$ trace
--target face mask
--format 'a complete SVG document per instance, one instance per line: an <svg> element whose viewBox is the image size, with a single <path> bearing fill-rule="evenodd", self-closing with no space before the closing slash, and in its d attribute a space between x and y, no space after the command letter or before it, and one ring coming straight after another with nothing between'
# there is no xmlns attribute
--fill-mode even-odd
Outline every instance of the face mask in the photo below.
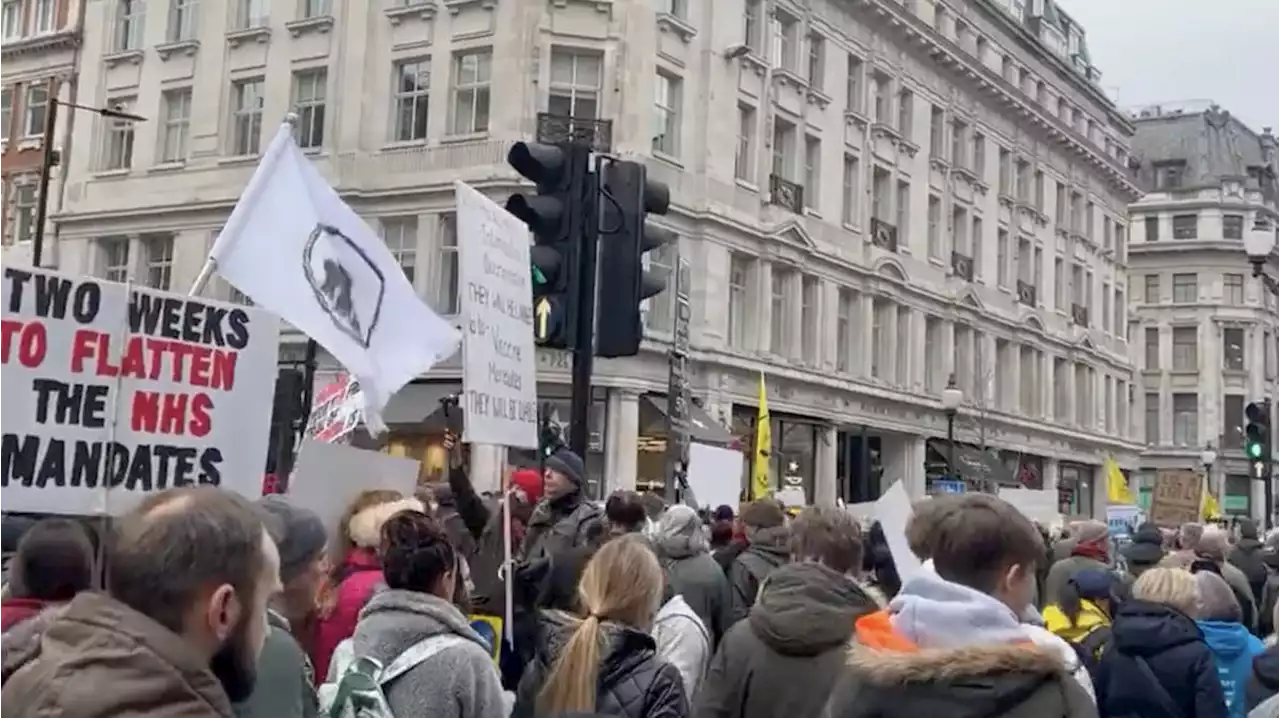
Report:
<svg viewBox="0 0 1280 718"><path fill-rule="evenodd" d="M248 625L246 619L236 628L211 659L210 670L218 680L232 703L238 703L247 700L252 694L256 683L257 663L252 658L247 646Z"/></svg>

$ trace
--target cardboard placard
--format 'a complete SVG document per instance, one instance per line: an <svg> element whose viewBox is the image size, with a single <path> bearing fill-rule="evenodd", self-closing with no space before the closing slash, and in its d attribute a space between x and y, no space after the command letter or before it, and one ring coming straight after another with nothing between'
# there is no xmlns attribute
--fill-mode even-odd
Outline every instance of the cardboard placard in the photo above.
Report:
<svg viewBox="0 0 1280 718"><path fill-rule="evenodd" d="M1199 521L1202 496L1202 477L1195 472L1183 470L1167 470L1158 472L1148 514L1150 521L1164 527L1177 527L1184 523Z"/></svg>

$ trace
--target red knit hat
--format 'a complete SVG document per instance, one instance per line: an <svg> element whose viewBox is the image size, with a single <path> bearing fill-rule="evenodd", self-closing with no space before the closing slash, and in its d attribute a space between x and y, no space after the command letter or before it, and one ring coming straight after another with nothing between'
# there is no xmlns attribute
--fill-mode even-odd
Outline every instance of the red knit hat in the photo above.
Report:
<svg viewBox="0 0 1280 718"><path fill-rule="evenodd" d="M520 469L512 472L510 481L513 486L522 490L532 504L540 500L543 489L543 480L540 474L534 469Z"/></svg>

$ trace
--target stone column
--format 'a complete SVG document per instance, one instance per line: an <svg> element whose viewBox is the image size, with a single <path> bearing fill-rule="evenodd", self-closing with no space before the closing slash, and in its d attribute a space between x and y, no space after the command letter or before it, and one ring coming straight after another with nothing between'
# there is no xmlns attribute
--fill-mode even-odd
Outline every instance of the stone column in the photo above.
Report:
<svg viewBox="0 0 1280 718"><path fill-rule="evenodd" d="M1060 467L1059 460L1055 458L1045 457L1043 463L1042 486L1044 490L1053 490L1057 489L1060 475Z"/></svg>
<svg viewBox="0 0 1280 718"><path fill-rule="evenodd" d="M637 478L637 450L639 430L639 393L630 389L610 389L607 396L604 494L620 489L635 490Z"/></svg>
<svg viewBox="0 0 1280 718"><path fill-rule="evenodd" d="M754 348L759 353L768 353L771 349L772 303L772 265L766 261L759 261L758 270L755 313L756 320L754 324L756 331ZM746 325L751 326L753 322L748 321Z"/></svg>
<svg viewBox="0 0 1280 718"><path fill-rule="evenodd" d="M878 349L873 343L873 334L875 303L875 296L864 292L860 297L860 320L855 326L855 331L860 328L862 336L857 345L857 352L856 361L861 368L857 373L860 377L870 377L874 354Z"/></svg>
<svg viewBox="0 0 1280 718"><path fill-rule="evenodd" d="M835 506L837 494L837 463L839 459L836 429L832 426L816 426L815 433L817 438L814 495L807 498L815 505L826 506Z"/></svg>

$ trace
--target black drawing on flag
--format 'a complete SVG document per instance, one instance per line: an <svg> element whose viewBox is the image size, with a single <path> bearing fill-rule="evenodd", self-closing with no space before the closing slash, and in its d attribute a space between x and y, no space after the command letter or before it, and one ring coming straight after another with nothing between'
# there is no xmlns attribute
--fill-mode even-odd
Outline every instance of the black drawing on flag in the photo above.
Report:
<svg viewBox="0 0 1280 718"><path fill-rule="evenodd" d="M380 269L362 248L335 226L319 222L312 231L304 248L303 261L305 275L319 305L340 331L364 348L368 348L380 317L385 291L385 277Z"/></svg>

